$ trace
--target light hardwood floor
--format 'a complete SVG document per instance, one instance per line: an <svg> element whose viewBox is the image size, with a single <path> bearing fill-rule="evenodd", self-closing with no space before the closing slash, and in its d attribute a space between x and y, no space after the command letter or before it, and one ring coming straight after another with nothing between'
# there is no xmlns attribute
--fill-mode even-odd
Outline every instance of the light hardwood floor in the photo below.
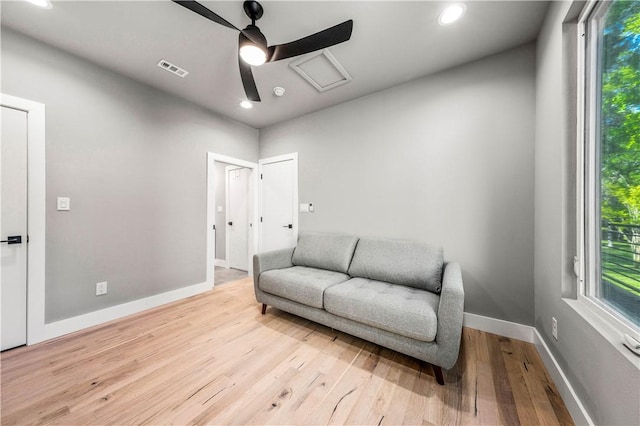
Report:
<svg viewBox="0 0 640 426"><path fill-rule="evenodd" d="M457 365L445 374L446 386L439 386L429 365L385 348L271 308L262 317L259 304L254 299L251 278L217 288L210 292L52 341L4 352L1 356L1 392L2 424L260 424L360 424L383 425L415 424L506 425L531 424L573 424L534 347L530 344L464 328L461 354Z"/></svg>
<svg viewBox="0 0 640 426"><path fill-rule="evenodd" d="M226 283L239 280L248 276L248 272L232 268L225 268L217 266L215 268L214 281L215 285L225 284Z"/></svg>

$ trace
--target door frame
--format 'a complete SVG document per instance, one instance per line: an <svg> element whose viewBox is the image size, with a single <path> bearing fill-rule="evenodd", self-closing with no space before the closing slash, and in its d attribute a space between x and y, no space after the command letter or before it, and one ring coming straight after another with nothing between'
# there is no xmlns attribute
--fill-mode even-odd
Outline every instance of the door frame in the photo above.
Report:
<svg viewBox="0 0 640 426"><path fill-rule="evenodd" d="M45 143L45 105L40 103L0 93L0 102L2 106L27 112L27 154L28 174L27 201L28 205L27 218L27 339L27 346L45 339L45 275L46 221L46 182Z"/></svg>
<svg viewBox="0 0 640 426"><path fill-rule="evenodd" d="M293 192L292 203L293 212L292 216L294 240L298 241L298 225L299 227L298 206L299 201L298 194L298 152L297 152L271 157L259 160L259 174L262 175L264 165L291 160L293 161L293 171L294 175L293 184ZM259 216L263 217L263 196L262 179L259 179L258 183L259 205ZM262 223L261 220L258 224L260 239L258 249L262 252L262 242L261 238L262 232Z"/></svg>
<svg viewBox="0 0 640 426"><path fill-rule="evenodd" d="M254 224L258 223L258 189L259 180L258 163L251 162L211 152L207 152L207 228L206 233L207 237L206 264L206 281L212 288L214 287L215 261L215 219L216 207L215 198L216 194L215 169L214 171L215 162L220 162L251 169L251 178L249 184L249 197L251 204L249 215L250 223ZM254 254L258 252L259 234L259 226L251 226L252 232L249 233L248 256L248 275L253 276L253 269L252 258Z"/></svg>

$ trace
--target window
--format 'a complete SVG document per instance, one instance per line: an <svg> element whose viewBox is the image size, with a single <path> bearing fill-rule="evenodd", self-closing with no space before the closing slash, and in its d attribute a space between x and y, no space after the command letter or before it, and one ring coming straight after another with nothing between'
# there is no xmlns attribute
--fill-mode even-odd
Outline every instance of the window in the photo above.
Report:
<svg viewBox="0 0 640 426"><path fill-rule="evenodd" d="M584 234L583 244L585 264L583 294L624 323L636 329L640 326L640 2L623 0L597 3L584 22L585 44L585 144L583 148L584 170L583 192Z"/></svg>

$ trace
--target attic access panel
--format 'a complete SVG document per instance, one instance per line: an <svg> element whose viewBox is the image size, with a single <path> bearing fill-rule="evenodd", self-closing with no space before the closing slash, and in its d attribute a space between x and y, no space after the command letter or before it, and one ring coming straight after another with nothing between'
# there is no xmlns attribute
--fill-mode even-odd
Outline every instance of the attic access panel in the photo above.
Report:
<svg viewBox="0 0 640 426"><path fill-rule="evenodd" d="M352 81L352 77L329 51L325 49L308 56L301 58L290 63L290 67L294 70L321 93Z"/></svg>

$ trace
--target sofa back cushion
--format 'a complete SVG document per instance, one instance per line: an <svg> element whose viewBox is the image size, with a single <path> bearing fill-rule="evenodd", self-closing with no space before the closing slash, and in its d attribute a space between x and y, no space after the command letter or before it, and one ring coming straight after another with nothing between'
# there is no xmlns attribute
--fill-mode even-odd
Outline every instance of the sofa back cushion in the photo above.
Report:
<svg viewBox="0 0 640 426"><path fill-rule="evenodd" d="M356 236L340 234L308 233L300 234L292 259L292 263L297 266L304 266L340 272L346 274L349 268L358 239Z"/></svg>
<svg viewBox="0 0 640 426"><path fill-rule="evenodd" d="M443 262L443 248L419 242L401 241L367 238L361 238L358 243L348 274L353 277L359 277L422 289L437 293L441 290Z"/></svg>

